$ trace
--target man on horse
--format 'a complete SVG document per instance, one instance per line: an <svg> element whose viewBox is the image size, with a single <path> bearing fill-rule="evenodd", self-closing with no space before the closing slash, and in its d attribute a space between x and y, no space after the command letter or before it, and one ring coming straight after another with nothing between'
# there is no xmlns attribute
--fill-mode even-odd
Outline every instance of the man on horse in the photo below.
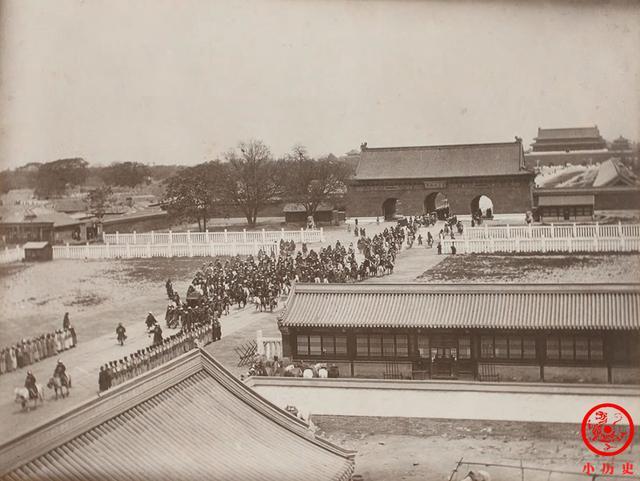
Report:
<svg viewBox="0 0 640 481"><path fill-rule="evenodd" d="M57 364L54 370L53 377L55 378L59 378L62 386L67 386L67 388L69 384L68 382L68 378L66 372L66 367L62 361L58 360Z"/></svg>
<svg viewBox="0 0 640 481"><path fill-rule="evenodd" d="M33 371L28 371L26 377L24 386L28 391L30 399L38 399L38 390L36 384L36 379L32 372Z"/></svg>

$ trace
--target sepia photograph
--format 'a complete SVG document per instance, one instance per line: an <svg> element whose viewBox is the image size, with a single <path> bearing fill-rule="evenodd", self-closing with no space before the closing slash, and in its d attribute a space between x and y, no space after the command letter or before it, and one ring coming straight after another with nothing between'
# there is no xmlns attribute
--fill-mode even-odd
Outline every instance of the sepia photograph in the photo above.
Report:
<svg viewBox="0 0 640 481"><path fill-rule="evenodd" d="M0 481L640 481L640 0L59 0L0 0Z"/></svg>

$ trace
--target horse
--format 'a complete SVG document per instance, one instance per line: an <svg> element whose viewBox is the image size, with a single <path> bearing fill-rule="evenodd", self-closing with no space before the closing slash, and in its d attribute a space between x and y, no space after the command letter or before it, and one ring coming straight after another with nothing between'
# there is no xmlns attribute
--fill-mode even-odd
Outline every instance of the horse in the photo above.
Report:
<svg viewBox="0 0 640 481"><path fill-rule="evenodd" d="M15 401L20 403L22 408L29 410L29 402L31 399L29 395L29 389L23 387L23 388L14 388ZM36 388L38 395L37 399L33 399L34 404L33 406L34 410L37 406L38 399L43 404L45 398L43 385L39 384L36 384Z"/></svg>
<svg viewBox="0 0 640 481"><path fill-rule="evenodd" d="M71 384L71 377L67 373L66 377L66 381L64 383L59 376L50 378L47 384L47 388L54 389L55 393L55 399L58 400L58 391L63 398L69 396L70 392ZM63 389L66 388L66 395Z"/></svg>
<svg viewBox="0 0 640 481"><path fill-rule="evenodd" d="M464 478L460 481L491 481L491 477L489 473L483 470L479 470L477 471L469 471L465 478Z"/></svg>

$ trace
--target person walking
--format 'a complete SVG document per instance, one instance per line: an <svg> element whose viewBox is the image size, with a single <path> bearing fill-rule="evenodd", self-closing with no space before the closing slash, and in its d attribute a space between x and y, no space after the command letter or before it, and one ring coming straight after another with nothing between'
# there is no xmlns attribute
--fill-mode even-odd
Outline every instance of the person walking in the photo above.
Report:
<svg viewBox="0 0 640 481"><path fill-rule="evenodd" d="M127 337L126 334L126 328L124 327L122 323L119 323L116 329L117 339L117 340L122 347L124 343Z"/></svg>

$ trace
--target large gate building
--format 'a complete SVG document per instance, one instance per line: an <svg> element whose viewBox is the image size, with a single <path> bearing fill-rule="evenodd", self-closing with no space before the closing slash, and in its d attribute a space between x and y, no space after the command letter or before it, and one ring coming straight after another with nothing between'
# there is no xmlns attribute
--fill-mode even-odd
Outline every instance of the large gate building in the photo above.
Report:
<svg viewBox="0 0 640 481"><path fill-rule="evenodd" d="M447 210L452 214L465 214L476 213L480 207L480 199L486 197L493 213L524 213L531 209L534 173L525 168L522 141L518 137L515 142L407 147L393 147L371 148L366 143L361 145L360 159L348 189L348 215L354 217L383 217L389 219L399 214L410 215Z"/></svg>

